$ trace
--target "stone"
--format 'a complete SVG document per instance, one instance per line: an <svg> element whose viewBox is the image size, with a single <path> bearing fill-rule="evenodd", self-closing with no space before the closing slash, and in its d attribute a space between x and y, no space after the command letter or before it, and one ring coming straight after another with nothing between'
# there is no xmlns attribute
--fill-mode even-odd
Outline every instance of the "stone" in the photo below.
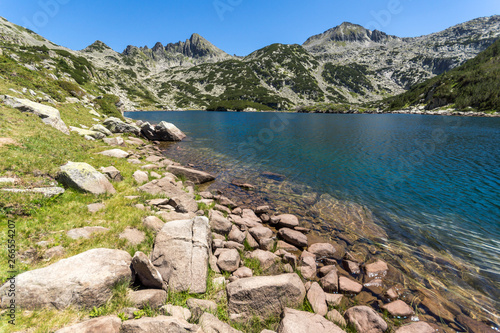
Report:
<svg viewBox="0 0 500 333"><path fill-rule="evenodd" d="M227 235L228 235L233 228L233 224L227 219L224 216L221 212L212 210L210 212L210 226L212 230L213 231L220 234Z"/></svg>
<svg viewBox="0 0 500 333"><path fill-rule="evenodd" d="M457 317L457 321L472 333L482 333L486 332L489 333L493 333L497 332L496 330L482 322L480 322L469 317L463 314L459 314ZM421 327L422 331L421 332L427 333L429 328L423 325ZM405 333L412 333L417 331L409 331L407 332L402 332ZM429 326L431 325L426 325Z"/></svg>
<svg viewBox="0 0 500 333"><path fill-rule="evenodd" d="M190 168L180 166L171 165L166 170L179 177L184 176L188 180L192 181L196 184L203 184L214 180L215 178L214 176L206 172L201 171Z"/></svg>
<svg viewBox="0 0 500 333"><path fill-rule="evenodd" d="M347 326L347 322L346 321L343 317L337 310L333 309L327 313L326 318L331 321L340 326L345 327Z"/></svg>
<svg viewBox="0 0 500 333"><path fill-rule="evenodd" d="M261 219L255 214L253 210L249 209L242 209L242 218L251 221L254 225L255 226L261 226ZM232 205L231 205L231 207L236 207ZM253 226L248 226L251 227Z"/></svg>
<svg viewBox="0 0 500 333"><path fill-rule="evenodd" d="M326 243L316 243L309 246L308 251L316 255L318 258L331 257L335 254L335 249L332 244Z"/></svg>
<svg viewBox="0 0 500 333"><path fill-rule="evenodd" d="M128 320L122 323L122 325L120 333L200 333L200 327L196 325L190 324L186 321L172 316L159 316L157 317L145 317L133 320Z"/></svg>
<svg viewBox="0 0 500 333"><path fill-rule="evenodd" d="M143 252L137 251L132 259L132 267L136 275L137 279L141 284L143 286L147 288L162 289L165 287L164 282L160 273L152 263L148 257Z"/></svg>
<svg viewBox="0 0 500 333"><path fill-rule="evenodd" d="M381 260L377 260L376 262L369 264L365 265L365 273L369 279L382 278L386 276L388 271L388 264Z"/></svg>
<svg viewBox="0 0 500 333"><path fill-rule="evenodd" d="M222 273L218 266L217 265L217 257L213 255L210 255L209 258L209 265L212 270L213 271L218 274L220 274Z"/></svg>
<svg viewBox="0 0 500 333"><path fill-rule="evenodd" d="M162 160L163 159L165 158L161 156L151 155L152 156L148 156L145 160L147 162L152 163L156 163Z"/></svg>
<svg viewBox="0 0 500 333"><path fill-rule="evenodd" d="M338 283L339 285L339 291L340 291L347 294L357 294L361 292L363 288L363 285L346 277L342 276L341 276Z"/></svg>
<svg viewBox="0 0 500 333"><path fill-rule="evenodd" d="M102 317L88 320L80 323L57 330L55 333L91 333L95 332L108 333L119 333L122 322L120 318L116 316L105 316L107 317Z"/></svg>
<svg viewBox="0 0 500 333"><path fill-rule="evenodd" d="M212 193L207 191L203 191L205 192L200 192L199 195L204 199L210 199L210 200L214 199L214 197Z"/></svg>
<svg viewBox="0 0 500 333"><path fill-rule="evenodd" d="M159 217L160 217L165 221L167 222L181 220L185 220L193 218L197 215L193 213L180 213L172 211L167 212L163 211L157 213Z"/></svg>
<svg viewBox="0 0 500 333"><path fill-rule="evenodd" d="M279 261L279 257L272 253L268 251L265 251L258 249L249 254L248 257L253 259L257 259L260 263L260 266L262 270L267 270L271 268L275 263Z"/></svg>
<svg viewBox="0 0 500 333"><path fill-rule="evenodd" d="M278 231L278 236L288 243L289 243L300 248L302 248L307 247L308 241L307 236L297 231L287 228L283 228Z"/></svg>
<svg viewBox="0 0 500 333"><path fill-rule="evenodd" d="M307 298L312 307L313 311L321 316L325 316L328 311L328 307L326 301L326 296L323 290L317 282L313 282L307 293Z"/></svg>
<svg viewBox="0 0 500 333"><path fill-rule="evenodd" d="M134 125L128 124L124 122L118 118L114 117L111 117L106 119L103 123L104 127L106 127L110 132L115 133L131 133L137 135L141 134L140 133L140 129Z"/></svg>
<svg viewBox="0 0 500 333"><path fill-rule="evenodd" d="M253 273L251 269L247 267L241 267L234 271L232 275L238 278L248 278L253 276Z"/></svg>
<svg viewBox="0 0 500 333"><path fill-rule="evenodd" d="M344 333L346 332L336 325L322 316L317 314L286 308L285 308L277 333Z"/></svg>
<svg viewBox="0 0 500 333"><path fill-rule="evenodd" d="M144 143L144 141L143 140L138 138L128 136L128 141L132 142L135 145L143 145Z"/></svg>
<svg viewBox="0 0 500 333"><path fill-rule="evenodd" d="M302 303L305 297L306 292L303 284L300 278L296 273L273 276L260 276L241 279L228 284L226 288L228 299L228 308L230 315L239 315L238 317L243 320L256 316L262 318L267 318L270 316L279 316L282 312L283 307L288 306L295 307Z"/></svg>
<svg viewBox="0 0 500 333"><path fill-rule="evenodd" d="M278 226L281 228L288 228L292 229L295 227L299 226L299 222L298 218L294 215L290 214L283 214L275 217L279 219L279 221Z"/></svg>
<svg viewBox="0 0 500 333"><path fill-rule="evenodd" d="M224 287L226 284L226 280L224 276L220 276L222 277L214 278L212 281L212 285L213 283L214 288Z"/></svg>
<svg viewBox="0 0 500 333"><path fill-rule="evenodd" d="M267 251L272 251L274 247L275 241L274 243L274 239L270 238L264 238L259 240L260 249Z"/></svg>
<svg viewBox="0 0 500 333"><path fill-rule="evenodd" d="M114 194L116 192L113 186L105 176L101 173L100 173L87 163L80 163L68 162L68 163L60 167L60 171L57 177L60 182L66 186L70 187L83 192L86 192L98 195L106 193Z"/></svg>
<svg viewBox="0 0 500 333"><path fill-rule="evenodd" d="M320 279L320 282L322 286L325 291L330 293L334 293L338 291L338 274L336 269L331 271L325 276Z"/></svg>
<svg viewBox="0 0 500 333"><path fill-rule="evenodd" d="M259 243L253 238L249 232L246 232L245 235L246 235L245 239L247 243L250 248L255 249L259 247Z"/></svg>
<svg viewBox="0 0 500 333"><path fill-rule="evenodd" d="M213 209L220 211L220 212L228 214L228 215L231 214L231 210L228 208L219 204L216 204ZM212 201L213 203L213 200Z"/></svg>
<svg viewBox="0 0 500 333"><path fill-rule="evenodd" d="M337 270L336 266L332 265L327 265L322 267L318 270L319 276L322 277L326 276L329 272L333 270Z"/></svg>
<svg viewBox="0 0 500 333"><path fill-rule="evenodd" d="M155 232L159 232L163 227L165 223L162 220L155 216L149 216L143 219L143 225L147 228L154 231Z"/></svg>
<svg viewBox="0 0 500 333"><path fill-rule="evenodd" d="M132 291L128 293L128 297L131 301L134 306L140 309L145 308L143 307L149 306L154 309L163 306L167 299L167 293L165 290L155 289L147 289L145 290Z"/></svg>
<svg viewBox="0 0 500 333"><path fill-rule="evenodd" d="M376 333L380 333L384 332L388 329L388 325L383 319L376 311L371 308L367 306L356 306L349 309L345 312L345 316L348 322L356 328L357 332Z"/></svg>
<svg viewBox="0 0 500 333"><path fill-rule="evenodd" d="M26 309L55 308L59 310L72 306L83 308L99 307L106 303L112 295L112 289L115 284L126 279L133 280L133 276L130 267L132 258L126 251L106 249L93 249L72 257L61 260L47 267L26 272L18 275L15 280L16 286L16 305ZM1 308L7 308L11 298L7 296L11 284L8 282L0 288Z"/></svg>
<svg viewBox="0 0 500 333"><path fill-rule="evenodd" d="M55 257L60 257L64 255L65 254L65 250L63 246L60 245L46 250L43 256L44 259L49 260Z"/></svg>
<svg viewBox="0 0 500 333"><path fill-rule="evenodd" d="M262 227L257 227L251 228L248 230L249 232L254 238L260 244L262 240L268 238L266 239L272 238L273 234L273 231L267 227L261 226Z"/></svg>
<svg viewBox="0 0 500 333"><path fill-rule="evenodd" d="M208 270L208 263L211 240L211 234L209 228L208 219L205 217L196 217L190 220L186 220L174 221L166 223L156 237L151 258L152 263L156 267L171 290L176 291L189 291L192 293L202 293L206 292L206 285Z"/></svg>
<svg viewBox="0 0 500 333"><path fill-rule="evenodd" d="M101 203L93 203L95 204L91 204L87 205L87 208L90 213L95 213L105 208L105 205Z"/></svg>
<svg viewBox="0 0 500 333"><path fill-rule="evenodd" d="M326 301L328 305L333 307L338 306L340 305L344 297L342 294L337 294L325 293L326 299Z"/></svg>
<svg viewBox="0 0 500 333"><path fill-rule="evenodd" d="M141 169L149 171L150 170L155 170L159 169L159 166L155 164L147 164L149 165L145 165L141 166Z"/></svg>
<svg viewBox="0 0 500 333"><path fill-rule="evenodd" d="M260 215L268 213L270 211L270 207L266 205L262 205L264 206L260 206L255 209L255 213L258 215Z"/></svg>
<svg viewBox="0 0 500 333"><path fill-rule="evenodd" d="M219 255L219 257L217 263L218 267L223 271L232 272L236 271L239 267L241 259L240 260L239 252L235 249L229 249L224 251Z"/></svg>
<svg viewBox="0 0 500 333"><path fill-rule="evenodd" d="M288 252L299 252L300 250L296 247L283 241L279 240L277 243L277 249L280 250L284 250Z"/></svg>
<svg viewBox="0 0 500 333"><path fill-rule="evenodd" d="M147 173L143 171L137 170L139 171L134 172L133 177L136 182L140 185L141 185L149 181L149 177Z"/></svg>
<svg viewBox="0 0 500 333"><path fill-rule="evenodd" d="M243 244L232 241L228 241L224 243L224 248L231 249L235 249L239 251L243 251L244 250L244 246Z"/></svg>
<svg viewBox="0 0 500 333"><path fill-rule="evenodd" d="M199 320L199 324L203 330L204 333L244 333L240 331L233 328L229 325L223 322L218 319L213 315L208 313L204 313Z"/></svg>
<svg viewBox="0 0 500 333"><path fill-rule="evenodd" d="M90 239L91 238L93 234L102 233L104 233L110 231L110 229L98 226L94 227L87 227L72 229L67 232L68 237L76 240L82 238L86 239Z"/></svg>
<svg viewBox="0 0 500 333"><path fill-rule="evenodd" d="M413 315L414 313L413 309L407 304L403 301L401 300L397 300L395 301L390 303L383 306L381 307L384 309L388 311L392 316L397 317L407 317Z"/></svg>
<svg viewBox="0 0 500 333"><path fill-rule="evenodd" d="M301 256L299 264L299 270L300 270L303 277L308 280L316 278L317 274L317 266L315 256L311 256L305 255L303 254L308 252L306 251L305 250Z"/></svg>
<svg viewBox="0 0 500 333"><path fill-rule="evenodd" d="M191 312L189 309L181 307L182 306L175 306L171 304L168 304L161 308L168 314L173 317L187 321L191 318Z"/></svg>
<svg viewBox="0 0 500 333"><path fill-rule="evenodd" d="M235 215L239 215L241 216L243 212L242 208L240 207L236 207L238 208L234 208L231 213Z"/></svg>
<svg viewBox="0 0 500 333"><path fill-rule="evenodd" d="M145 233L137 229L128 227L119 235L120 240L121 239L125 239L132 245L138 245L143 242L146 238Z"/></svg>
<svg viewBox="0 0 500 333"><path fill-rule="evenodd" d="M237 226L233 225L231 231L228 236L228 238L230 241L239 242L237 243L243 244L244 241L246 236Z"/></svg>
<svg viewBox="0 0 500 333"><path fill-rule="evenodd" d="M141 132L148 140L153 141L181 141L187 136L183 132L178 129L174 124L163 121L158 124L159 125L154 126L147 122L141 125Z"/></svg>
<svg viewBox="0 0 500 333"><path fill-rule="evenodd" d="M152 177L158 179L162 179L160 178L164 177L159 174L153 171L150 171L151 178Z"/></svg>
<svg viewBox="0 0 500 333"><path fill-rule="evenodd" d="M122 146L124 145L124 141L123 138L119 137L115 137L111 138L105 138L104 137L103 142L111 146Z"/></svg>
<svg viewBox="0 0 500 333"><path fill-rule="evenodd" d="M98 153L101 155L117 158L127 158L130 154L120 149L111 149L113 150L108 150Z"/></svg>
<svg viewBox="0 0 500 333"><path fill-rule="evenodd" d="M182 211L191 212L195 213L198 209L198 206L194 198L194 195L185 192L183 188L182 183L177 183L174 176L170 174L162 179L153 180L153 181L139 187L139 190L153 195L163 195L171 199L179 200L180 205L182 205ZM177 211L182 212L178 208Z"/></svg>
<svg viewBox="0 0 500 333"><path fill-rule="evenodd" d="M295 268L297 265L298 259L296 255L289 253L285 253L283 256L283 262L287 263L291 265ZM314 266L315 268L315 265Z"/></svg>
<svg viewBox="0 0 500 333"><path fill-rule="evenodd" d="M105 136L103 133L86 129L79 128L71 126L69 126L70 131L72 132L76 132L78 135L83 136L88 140L99 140L105 138ZM89 137L90 139L86 138Z"/></svg>
<svg viewBox="0 0 500 333"><path fill-rule="evenodd" d="M100 124L98 124L91 127L90 130L97 132L99 132L105 135L106 136L110 136L113 134L107 128Z"/></svg>
<svg viewBox="0 0 500 333"><path fill-rule="evenodd" d="M361 269L359 263L348 260L343 260L342 263L345 269L350 273L355 275L359 275L361 273Z"/></svg>
<svg viewBox="0 0 500 333"><path fill-rule="evenodd" d="M123 181L123 176L122 176L120 171L113 166L109 166L111 167L102 168L101 171L106 177L111 180L116 182L120 182Z"/></svg>
<svg viewBox="0 0 500 333"><path fill-rule="evenodd" d="M41 118L44 123L50 126L69 136L70 132L63 120L61 119L59 110L50 106L30 101L31 100L17 98L6 95L0 97L5 105L15 108L23 112L33 113L34 114Z"/></svg>
<svg viewBox="0 0 500 333"><path fill-rule="evenodd" d="M416 322L406 325L402 326L397 329L396 329L395 333L434 333L437 331L427 323L423 322ZM483 331L486 332L488 331ZM477 332L472 332L475 333Z"/></svg>
<svg viewBox="0 0 500 333"><path fill-rule="evenodd" d="M156 199L148 200L146 201L148 205L157 206L163 205L167 205L170 201L170 199L162 198L158 198L160 199Z"/></svg>
<svg viewBox="0 0 500 333"><path fill-rule="evenodd" d="M190 310L194 312L197 308L201 309L204 312L210 312L215 313L217 310L218 305L214 302L209 300L205 300L193 298L189 298L191 299L188 299L186 304Z"/></svg>

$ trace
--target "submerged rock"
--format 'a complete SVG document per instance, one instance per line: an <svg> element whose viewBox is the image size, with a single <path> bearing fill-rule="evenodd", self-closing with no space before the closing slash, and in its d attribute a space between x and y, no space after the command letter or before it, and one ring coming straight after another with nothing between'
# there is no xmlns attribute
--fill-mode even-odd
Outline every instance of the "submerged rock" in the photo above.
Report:
<svg viewBox="0 0 500 333"><path fill-rule="evenodd" d="M166 170L179 177L184 176L188 180L192 181L196 184L202 184L214 180L215 178L214 176L206 172L201 171L194 169L180 166L171 165Z"/></svg>

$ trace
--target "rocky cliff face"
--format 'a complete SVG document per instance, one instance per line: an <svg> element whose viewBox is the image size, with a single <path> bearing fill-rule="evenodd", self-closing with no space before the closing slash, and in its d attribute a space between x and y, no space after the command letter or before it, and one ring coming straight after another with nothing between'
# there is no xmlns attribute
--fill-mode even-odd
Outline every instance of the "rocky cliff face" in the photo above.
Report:
<svg viewBox="0 0 500 333"><path fill-rule="evenodd" d="M356 103L380 100L385 97L398 94L416 84L459 66L484 50L500 37L500 15L473 20L430 35L413 38L404 38L388 35L380 31L371 31L360 26L346 22L321 34L311 37L302 45L273 44L244 57L230 56L197 34L193 34L187 41L164 45L158 41L152 48L129 46L121 53L116 52L99 40L81 51L72 51L55 45L34 33L0 18L0 43L18 46L44 46L50 49L64 49L76 57L83 57L93 65L92 80L107 93L119 95L126 109L202 109L221 102L234 101L250 104L255 103L273 108L290 108L296 105L322 102L337 103Z"/></svg>

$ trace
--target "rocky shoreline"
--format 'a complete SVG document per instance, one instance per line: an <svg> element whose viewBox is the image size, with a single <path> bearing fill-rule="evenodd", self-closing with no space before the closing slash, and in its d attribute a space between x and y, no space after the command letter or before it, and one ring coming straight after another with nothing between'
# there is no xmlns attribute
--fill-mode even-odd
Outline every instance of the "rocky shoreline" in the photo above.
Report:
<svg viewBox="0 0 500 333"><path fill-rule="evenodd" d="M223 192L195 191L198 186L212 181L215 177L202 171L180 165L166 158L159 147L160 141L179 141L186 136L173 125L163 122L155 127L147 123L127 121L111 118L89 130L70 128L89 140L101 140L115 148L99 153L117 159L125 159L138 169L133 175L138 195L125 197L135 208L149 213L141 223L156 235L149 256L139 250L132 255L125 251L113 249L92 249L54 263L46 267L22 273L15 278L17 305L27 310L101 307L112 298L114 286L125 281L128 297L133 306L122 309L118 315L97 317L61 329L56 332L200 332L242 332L230 326L255 321L268 324L261 333L320 332L495 332L491 327L496 322L481 322L488 319L450 301L421 285L416 289L408 273L401 271L385 260L377 247L360 239L351 239L347 242L337 242L314 237L297 216L278 212L268 204L254 207L227 197ZM87 164L70 162L60 168L58 180L67 187L97 195L118 195L120 190L115 184L124 178L115 167L103 168L99 171ZM67 236L75 239L88 238L105 231L103 227L86 227L69 230ZM128 228L119 237L140 244L146 236L138 229ZM10 281L0 288L1 305L6 314L13 298L9 295ZM184 307L168 303L169 298L188 293ZM87 209L97 211L106 208L102 204L92 204ZM142 194L151 197L143 204L137 201ZM139 136L155 141L150 145ZM135 147L127 152L123 147Z"/></svg>

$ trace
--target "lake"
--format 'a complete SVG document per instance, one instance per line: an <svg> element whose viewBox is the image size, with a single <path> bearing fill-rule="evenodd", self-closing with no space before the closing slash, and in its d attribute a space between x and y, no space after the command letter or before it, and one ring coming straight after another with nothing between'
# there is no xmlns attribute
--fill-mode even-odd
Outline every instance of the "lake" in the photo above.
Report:
<svg viewBox="0 0 500 333"><path fill-rule="evenodd" d="M367 115L359 114L308 114L263 112L249 113L187 111L183 112L127 112L126 117L157 123L163 120L173 123L188 135L187 141L165 146L166 155L183 163L192 163L205 170L215 173L219 179L212 188L228 188L232 179L239 179L257 186L255 192L261 200L298 214L313 225L325 225L317 229L318 233L341 233L334 222L319 213L308 213L308 209L322 200L339 200L345 203L354 203L370 210L376 223L388 236L384 246L396 256L410 253L424 270L433 270L433 263L448 259L454 267L438 276L447 284L466 290L474 290L487 297L492 306L499 308L500 260L500 118L458 117L394 114ZM456 266L467 272L458 274Z"/></svg>

